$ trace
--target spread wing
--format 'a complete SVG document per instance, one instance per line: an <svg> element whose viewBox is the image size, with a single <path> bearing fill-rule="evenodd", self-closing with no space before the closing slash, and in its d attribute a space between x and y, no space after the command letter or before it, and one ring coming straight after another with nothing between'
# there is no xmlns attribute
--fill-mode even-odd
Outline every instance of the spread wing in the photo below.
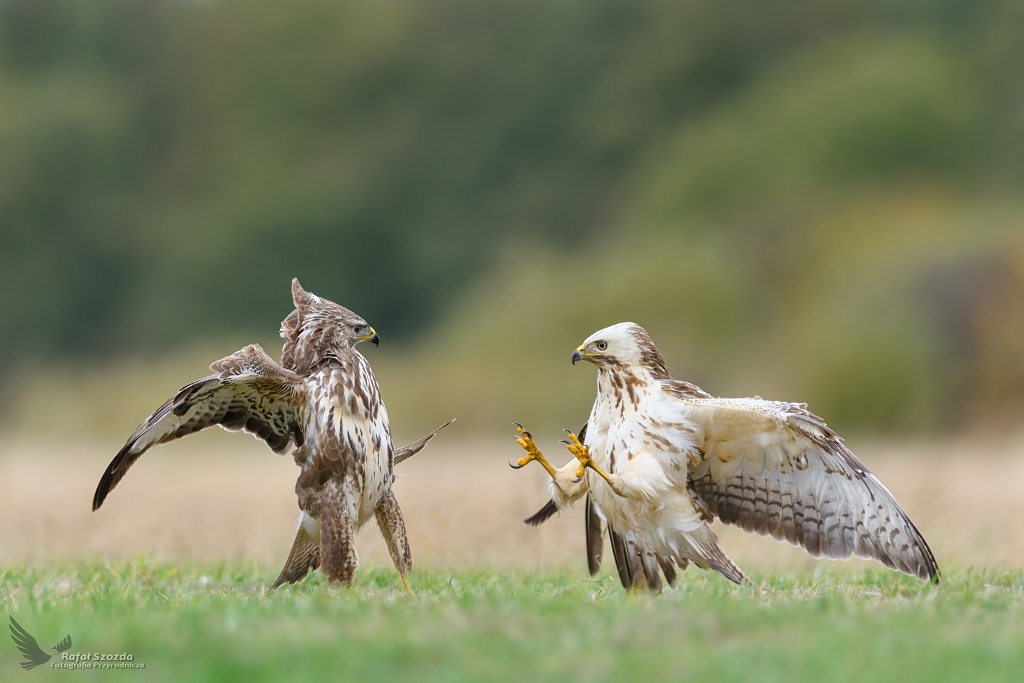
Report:
<svg viewBox="0 0 1024 683"><path fill-rule="evenodd" d="M440 430L448 426L456 420L452 419L437 428L423 437L407 445L395 450L394 457L394 464L396 465L416 454L426 446Z"/></svg>
<svg viewBox="0 0 1024 683"><path fill-rule="evenodd" d="M9 627L14 641L18 650L23 654L27 661L20 664L26 671L44 663L50 659L50 655L41 650L35 638L31 635L11 616Z"/></svg>
<svg viewBox="0 0 1024 683"><path fill-rule="evenodd" d="M758 399L713 399L693 398L681 400L687 422L697 427L696 441L701 450L701 460L688 468L692 487L711 514L744 530L803 547L813 556L847 560L851 555L879 561L889 567L923 579L938 581L939 568L927 543L891 494L821 419L809 412L803 404L771 402Z"/></svg>
<svg viewBox="0 0 1024 683"><path fill-rule="evenodd" d="M184 387L138 427L108 466L94 494L93 511L97 510L134 462L152 446L168 442L216 425L231 431L244 430L263 440L277 453L286 453L293 443L301 447L303 438L299 407L302 378L278 365L257 345L251 345L211 365L215 375L198 380Z"/></svg>

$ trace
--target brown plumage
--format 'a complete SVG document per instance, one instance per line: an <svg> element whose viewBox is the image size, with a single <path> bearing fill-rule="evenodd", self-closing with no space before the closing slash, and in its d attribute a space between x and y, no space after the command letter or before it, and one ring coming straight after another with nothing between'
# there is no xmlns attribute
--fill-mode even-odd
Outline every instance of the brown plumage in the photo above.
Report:
<svg viewBox="0 0 1024 683"><path fill-rule="evenodd" d="M271 588L273 590L286 583L295 583L303 579L310 570L320 568L320 539L314 539L301 523L284 567Z"/></svg>
<svg viewBox="0 0 1024 683"><path fill-rule="evenodd" d="M273 587L302 579L310 569L320 567L329 580L350 584L359 565L353 542L356 531L373 516L377 518L407 590L411 558L400 512L391 490L394 464L422 449L438 430L396 452L392 444L388 419L376 380L366 360L355 348L361 341L379 342L377 334L361 317L334 303L307 292L294 280L291 287L295 309L282 324L284 366L276 363L255 344L210 365L215 375L190 383L139 426L105 471L94 495L93 510L97 510L135 461L151 447L217 425L229 430L246 430L264 441L278 454L292 451L301 471L295 488L301 512L298 532L285 566Z"/></svg>

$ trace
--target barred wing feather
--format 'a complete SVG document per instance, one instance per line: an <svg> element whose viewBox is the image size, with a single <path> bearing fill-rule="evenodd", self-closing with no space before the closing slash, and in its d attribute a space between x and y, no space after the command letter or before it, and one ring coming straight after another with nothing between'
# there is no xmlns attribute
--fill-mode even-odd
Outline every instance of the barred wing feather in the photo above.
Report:
<svg viewBox="0 0 1024 683"><path fill-rule="evenodd" d="M94 495L93 510L97 510L135 461L153 446L174 440L216 425L231 431L244 430L263 440L277 454L288 452L293 444L302 446L303 434L298 405L302 378L278 365L257 345L251 345L212 364L211 368L216 374L193 382L182 389L141 424L108 466L101 479Z"/></svg>
<svg viewBox="0 0 1024 683"><path fill-rule="evenodd" d="M690 399L684 401L686 420L698 428L701 459L689 472L693 488L710 512L724 523L805 548L813 556L847 560L851 555L880 561L886 566L926 580L938 581L939 569L929 546L893 496L822 420L808 411L804 405L749 399Z"/></svg>

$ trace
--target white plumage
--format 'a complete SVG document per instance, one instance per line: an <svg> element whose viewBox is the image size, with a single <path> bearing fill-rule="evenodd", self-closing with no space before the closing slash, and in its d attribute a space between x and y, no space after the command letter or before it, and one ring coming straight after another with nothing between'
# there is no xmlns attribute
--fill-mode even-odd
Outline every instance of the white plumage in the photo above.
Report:
<svg viewBox="0 0 1024 683"><path fill-rule="evenodd" d="M643 553L685 568L689 562L716 570L737 583L746 577L721 549L708 523L717 517L723 522L805 548L812 556L846 559L853 555L877 560L892 568L925 579L938 580L938 567L928 545L890 493L823 422L803 405L750 398L732 399L714 398L693 385L673 379L645 329L632 323L622 323L594 333L573 353L573 362L584 359L598 366L597 394L583 443L569 443L576 460L557 470L547 464L526 431L520 441L529 454L519 464L539 459L553 477L549 489L557 509L569 505L588 492L612 531L620 533Z"/></svg>

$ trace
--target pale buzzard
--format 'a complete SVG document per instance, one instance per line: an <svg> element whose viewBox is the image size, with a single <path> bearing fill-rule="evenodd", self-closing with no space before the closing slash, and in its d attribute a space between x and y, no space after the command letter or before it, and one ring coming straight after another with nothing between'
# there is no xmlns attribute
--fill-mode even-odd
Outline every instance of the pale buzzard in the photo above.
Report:
<svg viewBox="0 0 1024 683"><path fill-rule="evenodd" d="M747 578L719 546L708 525L713 519L805 548L812 556L847 560L851 555L878 560L890 568L937 583L940 570L927 543L890 493L823 421L800 404L750 399L718 399L690 384L673 379L645 329L633 323L621 323L592 334L572 355L572 361L587 360L598 367L598 390L583 442L571 433L567 444L575 459L559 470L550 465L520 425L518 442L528 453L515 467L537 460L550 473L553 509L542 508L542 518L588 494L596 510L588 513L588 524L605 517L611 531L622 536L646 562L646 579L660 565L670 580L675 570L665 570L666 558L684 570L689 562L715 570L737 583Z"/></svg>

